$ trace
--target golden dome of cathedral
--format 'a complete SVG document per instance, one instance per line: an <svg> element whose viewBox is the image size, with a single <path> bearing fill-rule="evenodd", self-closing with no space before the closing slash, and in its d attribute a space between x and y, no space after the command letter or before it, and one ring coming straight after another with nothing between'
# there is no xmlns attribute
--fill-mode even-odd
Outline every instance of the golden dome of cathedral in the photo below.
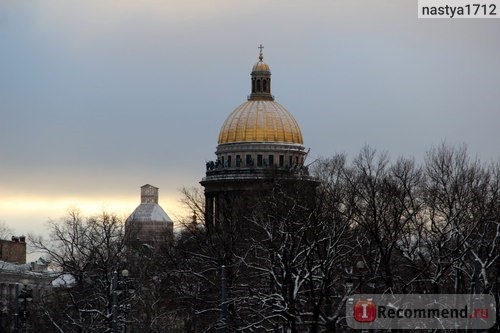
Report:
<svg viewBox="0 0 500 333"><path fill-rule="evenodd" d="M218 144L238 142L277 142L286 143L303 144L302 134L298 124L292 115L280 104L274 101L266 100L249 100L236 108L228 117L224 123L219 134Z"/></svg>
<svg viewBox="0 0 500 333"><path fill-rule="evenodd" d="M263 62L262 45L260 47L259 61L253 66L252 75L252 92L247 101L236 108L228 117L225 121L220 131L219 136L218 143L223 144L241 142L269 142L298 144L303 145L303 140L300 128L292 115L280 104L274 101L274 97L271 94L271 74L269 66Z"/></svg>

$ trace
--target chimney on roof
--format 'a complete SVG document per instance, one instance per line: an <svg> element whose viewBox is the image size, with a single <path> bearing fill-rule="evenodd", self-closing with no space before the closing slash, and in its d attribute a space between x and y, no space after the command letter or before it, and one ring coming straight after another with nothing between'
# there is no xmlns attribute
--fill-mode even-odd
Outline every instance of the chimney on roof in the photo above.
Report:
<svg viewBox="0 0 500 333"><path fill-rule="evenodd" d="M158 204L158 188L148 184L141 186L141 203L149 203Z"/></svg>
<svg viewBox="0 0 500 333"><path fill-rule="evenodd" d="M21 235L19 238L20 243L25 243L26 239L24 235Z"/></svg>

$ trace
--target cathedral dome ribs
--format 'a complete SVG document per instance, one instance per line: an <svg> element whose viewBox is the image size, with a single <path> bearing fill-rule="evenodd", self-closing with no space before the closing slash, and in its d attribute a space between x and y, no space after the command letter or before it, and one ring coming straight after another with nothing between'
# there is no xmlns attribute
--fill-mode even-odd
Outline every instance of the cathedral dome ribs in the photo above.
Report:
<svg viewBox="0 0 500 333"><path fill-rule="evenodd" d="M303 144L302 134L299 125L291 114L280 104L275 101L259 100L249 100L236 108L228 117L224 123L219 134L218 144L222 144L242 142L278 142L294 144Z"/></svg>

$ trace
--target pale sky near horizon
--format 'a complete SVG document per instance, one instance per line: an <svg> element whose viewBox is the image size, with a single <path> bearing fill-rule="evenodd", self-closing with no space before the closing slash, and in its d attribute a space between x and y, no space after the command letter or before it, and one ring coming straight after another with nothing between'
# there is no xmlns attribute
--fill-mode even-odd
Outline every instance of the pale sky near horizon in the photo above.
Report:
<svg viewBox="0 0 500 333"><path fill-rule="evenodd" d="M486 161L499 160L500 23L499 19L417 19L417 0L270 0L246 1L224 0L201 1L133 0L0 0L0 219L18 234L44 233L46 220L61 218L70 207L80 208L85 214L94 214L104 210L126 216L139 204L139 186L149 183L160 188L160 204L174 220L181 213L179 189L184 186L196 186L204 175L205 161L213 160L219 129L230 112L246 99L250 85L250 71L258 56L258 44L264 44L264 60L272 67L272 93L295 117L301 127L306 147L311 148L310 159L344 152L353 158L365 143L394 157L402 155L422 160L426 150L445 141L451 144L467 143L470 153Z"/></svg>

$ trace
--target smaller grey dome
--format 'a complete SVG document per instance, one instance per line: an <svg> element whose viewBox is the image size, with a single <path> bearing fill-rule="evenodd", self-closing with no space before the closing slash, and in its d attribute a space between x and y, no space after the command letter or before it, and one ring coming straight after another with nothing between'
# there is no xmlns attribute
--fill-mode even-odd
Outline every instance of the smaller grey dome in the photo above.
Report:
<svg viewBox="0 0 500 333"><path fill-rule="evenodd" d="M153 243L169 241L173 239L173 222L167 214L158 203L158 188L148 184L141 187L141 203L126 220L125 229L127 236L133 242L139 241L141 243Z"/></svg>
<svg viewBox="0 0 500 333"><path fill-rule="evenodd" d="M173 223L169 216L166 213L158 204L154 203L141 203L127 219L126 222L160 222Z"/></svg>

